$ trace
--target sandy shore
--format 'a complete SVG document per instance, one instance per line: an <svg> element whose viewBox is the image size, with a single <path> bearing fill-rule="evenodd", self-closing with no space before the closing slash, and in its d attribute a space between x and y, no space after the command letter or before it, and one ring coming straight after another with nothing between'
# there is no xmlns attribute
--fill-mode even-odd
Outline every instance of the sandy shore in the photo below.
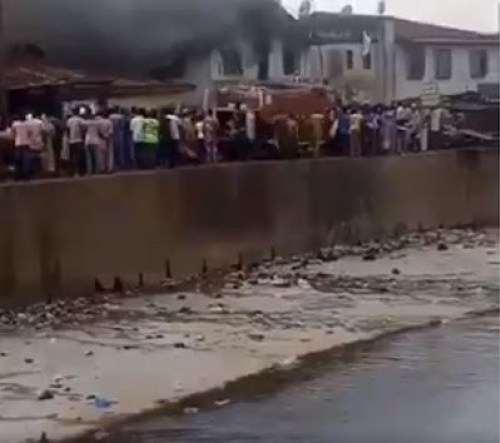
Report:
<svg viewBox="0 0 500 443"><path fill-rule="evenodd" d="M109 318L96 323L41 329L20 327L0 335L0 443L37 441L44 432L53 441L74 437L90 431L98 431L110 424L198 393L220 387L231 381L277 366L290 369L300 357L357 341L375 338L386 333L439 320L452 320L468 314L498 307L498 269L499 251L497 237L491 233L481 235L452 231L445 234L447 246L438 248L435 242L416 241L404 249L390 252L376 251L375 257L366 256L366 252L325 260L313 259L275 260L245 273L229 274L219 291L207 295L197 291L114 300L102 307ZM50 392L48 400L37 399L45 390Z"/></svg>

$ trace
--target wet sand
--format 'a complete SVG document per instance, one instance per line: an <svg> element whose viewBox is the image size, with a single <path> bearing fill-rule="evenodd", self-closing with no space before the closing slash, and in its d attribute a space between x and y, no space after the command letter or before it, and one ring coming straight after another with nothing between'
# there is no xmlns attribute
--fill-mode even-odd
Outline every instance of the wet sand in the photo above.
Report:
<svg viewBox="0 0 500 443"><path fill-rule="evenodd" d="M52 330L37 331L29 328L4 333L0 340L0 405L0 442L11 443L39 438L44 431L50 439L61 440L104 428L141 413L174 403L188 396L223 386L227 383L275 367L291 369L300 357L346 344L375 338L392 331L461 317L472 312L480 312L498 307L498 240L490 233L475 242L450 242L446 249L438 250L435 244L410 245L406 250L378 255L376 260L359 255L343 257L335 261L308 260L306 264L299 258L292 261L279 260L263 265L250 276L230 275L221 291L208 295L195 291L111 301L105 308L111 319ZM50 390L54 398L38 401L40 391Z"/></svg>

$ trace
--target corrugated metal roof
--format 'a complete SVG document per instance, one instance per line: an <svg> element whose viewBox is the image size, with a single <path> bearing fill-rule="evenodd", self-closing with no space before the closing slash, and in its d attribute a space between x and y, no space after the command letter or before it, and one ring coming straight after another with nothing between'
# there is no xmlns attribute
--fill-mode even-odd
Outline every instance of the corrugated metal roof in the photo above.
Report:
<svg viewBox="0 0 500 443"><path fill-rule="evenodd" d="M64 84L88 82L91 83L101 83L111 81L110 79L95 77L76 71L64 68L51 66L43 63L29 63L25 64L12 64L8 65L3 74L4 85L9 89L22 89L36 87L64 85Z"/></svg>
<svg viewBox="0 0 500 443"><path fill-rule="evenodd" d="M114 96L129 95L133 93L149 94L160 93L171 93L187 91L194 89L194 85L184 83L168 82L161 82L149 80L134 80L130 79L98 76L92 75L78 71L60 67L57 67L38 62L39 63L10 64L4 72L4 83L9 90L36 88L48 86L71 86L75 89L81 89L99 87L103 86L107 88L106 92Z"/></svg>

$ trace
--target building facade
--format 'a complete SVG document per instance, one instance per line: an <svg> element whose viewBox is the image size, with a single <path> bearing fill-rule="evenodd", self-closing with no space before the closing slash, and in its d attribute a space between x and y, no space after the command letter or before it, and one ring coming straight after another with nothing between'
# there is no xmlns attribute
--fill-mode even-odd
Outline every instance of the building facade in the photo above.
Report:
<svg viewBox="0 0 500 443"><path fill-rule="evenodd" d="M415 99L421 96L427 85L432 84L441 95L452 95L470 91L480 91L483 86L499 86L499 40L498 36L414 22L386 16L365 16L318 13L305 18L299 24L303 34L310 36L310 41L302 51L300 77L305 81L326 83L340 92L344 98L373 102L390 102L396 100Z"/></svg>

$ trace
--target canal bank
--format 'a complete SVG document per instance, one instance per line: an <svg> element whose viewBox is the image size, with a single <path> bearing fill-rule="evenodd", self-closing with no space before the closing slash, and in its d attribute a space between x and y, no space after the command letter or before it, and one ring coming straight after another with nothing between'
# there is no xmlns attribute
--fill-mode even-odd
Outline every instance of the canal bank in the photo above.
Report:
<svg viewBox="0 0 500 443"><path fill-rule="evenodd" d="M463 149L402 156L352 159L321 159L289 161L252 162L172 170L20 184L0 185L0 305L9 306L63 297L75 297L93 293L97 281L109 289L117 279L130 289L142 279L147 284L161 284L167 273L167 264L175 279L195 274L204 269L227 268L241 259L246 263L264 259L272 248L280 255L305 252L333 244L385 237L411 230L463 226L497 226L499 210L498 149Z"/></svg>
<svg viewBox="0 0 500 443"><path fill-rule="evenodd" d="M381 244L372 243L355 247L339 247L313 255L275 259L227 276L222 286L206 293L197 290L128 299L110 299L101 308L109 319L86 325L61 325L55 329L38 330L27 327L2 334L0 386L0 441L13 442L39 437L44 432L53 440L96 436L136 417L175 409L194 414L199 407L223 407L241 388L241 380L259 374L265 380L278 369L287 371L294 368L305 357L327 352L332 349L405 329L457 319L469 314L498 308L498 239L495 231L480 233L472 231L440 231L410 235ZM50 391L52 399L36 400L42 390ZM245 379L251 385L260 381L258 377Z"/></svg>

